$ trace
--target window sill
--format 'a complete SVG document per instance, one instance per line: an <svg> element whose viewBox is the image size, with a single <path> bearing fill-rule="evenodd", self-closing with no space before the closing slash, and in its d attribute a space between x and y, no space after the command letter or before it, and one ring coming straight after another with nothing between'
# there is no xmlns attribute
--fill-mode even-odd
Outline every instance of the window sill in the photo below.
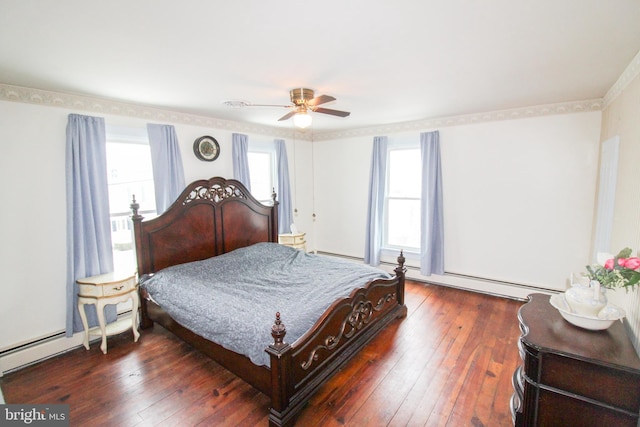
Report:
<svg viewBox="0 0 640 427"><path fill-rule="evenodd" d="M381 259L386 260L390 260L395 263L397 258L400 253L401 248L381 248ZM418 250L414 249L402 249L403 254L407 261L415 261L419 262L420 254Z"/></svg>

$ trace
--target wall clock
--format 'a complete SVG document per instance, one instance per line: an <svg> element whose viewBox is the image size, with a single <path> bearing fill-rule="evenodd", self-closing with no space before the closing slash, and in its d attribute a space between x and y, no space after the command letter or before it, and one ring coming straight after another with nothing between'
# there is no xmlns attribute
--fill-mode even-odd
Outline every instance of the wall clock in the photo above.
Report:
<svg viewBox="0 0 640 427"><path fill-rule="evenodd" d="M204 161L214 161L219 156L220 152L220 148L218 143L216 139L210 136L203 136L196 139L193 146L194 153L197 158Z"/></svg>

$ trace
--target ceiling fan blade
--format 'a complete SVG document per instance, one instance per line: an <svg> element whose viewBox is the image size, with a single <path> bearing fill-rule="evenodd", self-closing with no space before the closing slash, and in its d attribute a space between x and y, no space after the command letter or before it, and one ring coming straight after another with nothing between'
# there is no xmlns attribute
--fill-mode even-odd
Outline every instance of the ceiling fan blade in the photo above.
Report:
<svg viewBox="0 0 640 427"><path fill-rule="evenodd" d="M279 121L283 121L288 119L294 116L297 112L298 111L294 109L279 119L277 120Z"/></svg>
<svg viewBox="0 0 640 427"><path fill-rule="evenodd" d="M288 108L292 108L292 105L271 104L249 104L246 106L253 107L277 107Z"/></svg>
<svg viewBox="0 0 640 427"><path fill-rule="evenodd" d="M321 95L312 99L307 102L307 105L312 106L314 106L337 100L336 99L336 98L331 96L325 95Z"/></svg>
<svg viewBox="0 0 640 427"><path fill-rule="evenodd" d="M350 115L350 112L343 111L331 109L323 108L316 108L312 110L317 113L321 113L326 114L342 117L346 117Z"/></svg>

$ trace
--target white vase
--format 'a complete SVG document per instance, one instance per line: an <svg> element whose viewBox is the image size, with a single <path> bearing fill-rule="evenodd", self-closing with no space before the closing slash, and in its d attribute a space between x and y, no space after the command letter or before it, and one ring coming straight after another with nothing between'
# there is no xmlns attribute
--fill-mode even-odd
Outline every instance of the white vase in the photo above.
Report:
<svg viewBox="0 0 640 427"><path fill-rule="evenodd" d="M573 312L577 314L586 316L597 317L599 312L607 305L607 299L605 293L605 289L596 281L591 281L590 286L575 284L565 292L565 298L567 303Z"/></svg>

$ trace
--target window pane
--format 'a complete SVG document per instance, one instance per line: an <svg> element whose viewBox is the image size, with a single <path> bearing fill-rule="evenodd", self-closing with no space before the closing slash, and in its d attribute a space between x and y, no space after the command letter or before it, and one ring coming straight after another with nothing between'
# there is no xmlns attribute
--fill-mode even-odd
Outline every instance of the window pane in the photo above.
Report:
<svg viewBox="0 0 640 427"><path fill-rule="evenodd" d="M272 154L267 152L248 152L248 159L250 174L251 194L262 202L266 202L271 201L274 187L273 180L273 165Z"/></svg>
<svg viewBox="0 0 640 427"><path fill-rule="evenodd" d="M133 194L140 205L139 211L147 220L156 216L155 198L150 150L148 144L133 143L107 142L107 163L110 211L114 262L114 267L119 270L135 271L135 259L133 251L133 241L130 206Z"/></svg>
<svg viewBox="0 0 640 427"><path fill-rule="evenodd" d="M389 151L388 189L388 193L389 197L402 197L419 198L421 191L421 156L420 149L397 149Z"/></svg>
<svg viewBox="0 0 640 427"><path fill-rule="evenodd" d="M411 248L420 249L420 200L394 199L388 199L387 210L387 245L403 248Z"/></svg>
<svg viewBox="0 0 640 427"><path fill-rule="evenodd" d="M385 206L385 247L409 249L419 251L420 247L420 207L421 185L421 153L419 147L412 148L401 148L391 149L388 154L387 184Z"/></svg>
<svg viewBox="0 0 640 427"><path fill-rule="evenodd" d="M129 207L134 193L142 211L155 210L155 196L154 192L150 150L149 146L145 144L123 143L107 143L107 161L110 208L111 212L129 212Z"/></svg>

